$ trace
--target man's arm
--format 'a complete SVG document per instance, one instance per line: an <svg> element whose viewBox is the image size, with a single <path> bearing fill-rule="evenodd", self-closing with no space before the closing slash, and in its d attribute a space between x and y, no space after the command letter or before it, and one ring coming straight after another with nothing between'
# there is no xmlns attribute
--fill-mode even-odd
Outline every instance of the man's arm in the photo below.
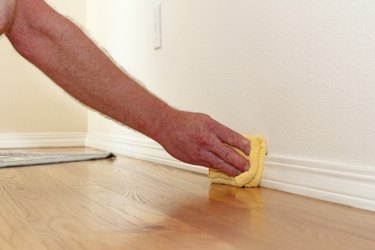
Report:
<svg viewBox="0 0 375 250"><path fill-rule="evenodd" d="M42 0L17 0L14 21L6 35L17 51L24 57L35 65L55 82L71 95L84 104L152 138L158 142L174 157L185 162L219 169L231 175L237 175L248 168L248 161L242 157L225 144L228 144L241 149L248 154L251 147L246 139L207 116L202 114L179 111L171 107L150 93L122 71L76 26L67 19L56 12Z"/></svg>

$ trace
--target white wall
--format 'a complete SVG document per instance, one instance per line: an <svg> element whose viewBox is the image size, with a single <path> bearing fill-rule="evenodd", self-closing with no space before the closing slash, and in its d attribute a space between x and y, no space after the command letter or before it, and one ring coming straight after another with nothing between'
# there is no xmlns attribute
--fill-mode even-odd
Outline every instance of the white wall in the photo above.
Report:
<svg viewBox="0 0 375 250"><path fill-rule="evenodd" d="M0 127L0 134L47 133L86 132L87 128L87 110L70 97L34 67L16 53L9 43L6 37L2 36L0 39L0 49L1 53L0 68L1 76L0 109L1 118ZM64 15L68 15L74 20L81 25L85 25L86 17L86 5L85 0L67 0L63 1L53 0L49 0L48 2Z"/></svg>
<svg viewBox="0 0 375 250"><path fill-rule="evenodd" d="M258 0L204 0L162 0L162 11L163 49L158 51L153 50L153 6L156 0L89 0L88 5L88 28L95 39L101 43L126 70L139 79L153 92L171 104L182 109L205 112L239 132L265 135L268 140L269 153L262 185L309 196L375 210L375 92L374 88L375 70L375 2L368 0L358 1ZM159 160L155 155L155 147L138 135L90 112L89 119L89 132L96 135L93 145L116 149L113 145L129 142L122 150L136 156L145 155L144 159ZM171 163L166 157L164 163Z"/></svg>
<svg viewBox="0 0 375 250"><path fill-rule="evenodd" d="M375 128L373 124L375 120L375 93L373 86L375 75L375 23L373 19L375 5L374 1L315 1L269 0L263 1L185 0L179 1L163 0L163 50L157 51L152 50L152 8L155 0L124 1L116 0L105 1L93 0L88 2L88 26L91 33L115 58L123 66L157 95L179 108L205 112L238 131L265 135L269 139L270 154L369 165L375 165ZM117 128L91 116L90 129L120 132Z"/></svg>

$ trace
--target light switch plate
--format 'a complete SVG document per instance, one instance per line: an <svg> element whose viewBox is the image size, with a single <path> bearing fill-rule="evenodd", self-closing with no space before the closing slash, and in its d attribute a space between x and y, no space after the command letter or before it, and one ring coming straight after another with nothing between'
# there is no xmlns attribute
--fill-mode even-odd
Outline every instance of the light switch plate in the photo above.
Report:
<svg viewBox="0 0 375 250"><path fill-rule="evenodd" d="M155 50L163 48L162 47L162 37L161 20L161 13L162 15L161 6L161 0L154 5L154 48Z"/></svg>

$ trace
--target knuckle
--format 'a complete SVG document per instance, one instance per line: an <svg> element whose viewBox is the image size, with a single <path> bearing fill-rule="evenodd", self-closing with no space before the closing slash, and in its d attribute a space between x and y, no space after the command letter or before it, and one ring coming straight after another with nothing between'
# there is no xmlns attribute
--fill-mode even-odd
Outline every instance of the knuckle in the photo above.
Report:
<svg viewBox="0 0 375 250"><path fill-rule="evenodd" d="M206 126L209 131L212 132L216 133L218 130L218 123L210 118L210 119L211 120L207 121Z"/></svg>
<svg viewBox="0 0 375 250"><path fill-rule="evenodd" d="M197 160L201 160L203 155L202 150L198 147L196 147L192 150L191 155L192 157Z"/></svg>
<svg viewBox="0 0 375 250"><path fill-rule="evenodd" d="M191 139L199 146L204 146L207 142L207 137L206 133L203 133L200 129L196 129L191 135Z"/></svg>
<svg viewBox="0 0 375 250"><path fill-rule="evenodd" d="M220 161L216 164L216 169L221 170L223 170L225 166L224 162Z"/></svg>
<svg viewBox="0 0 375 250"><path fill-rule="evenodd" d="M236 139L235 135L231 134L230 134L228 135L227 136L227 143L231 145L233 145L235 143Z"/></svg>
<svg viewBox="0 0 375 250"><path fill-rule="evenodd" d="M220 153L220 154L225 161L228 161L231 155L231 151L230 150L225 148L226 149L222 149Z"/></svg>
<svg viewBox="0 0 375 250"><path fill-rule="evenodd" d="M207 125L208 132L213 133L215 133L216 135L217 127L215 124L210 123L208 124Z"/></svg>

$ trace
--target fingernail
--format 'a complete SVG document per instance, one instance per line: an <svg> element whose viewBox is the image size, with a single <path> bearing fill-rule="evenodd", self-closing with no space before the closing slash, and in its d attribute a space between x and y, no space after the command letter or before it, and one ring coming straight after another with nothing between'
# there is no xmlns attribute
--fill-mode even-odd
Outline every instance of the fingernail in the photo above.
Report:
<svg viewBox="0 0 375 250"><path fill-rule="evenodd" d="M247 143L245 145L244 150L245 148L245 152L248 156L250 154L251 146L251 141L247 141Z"/></svg>

